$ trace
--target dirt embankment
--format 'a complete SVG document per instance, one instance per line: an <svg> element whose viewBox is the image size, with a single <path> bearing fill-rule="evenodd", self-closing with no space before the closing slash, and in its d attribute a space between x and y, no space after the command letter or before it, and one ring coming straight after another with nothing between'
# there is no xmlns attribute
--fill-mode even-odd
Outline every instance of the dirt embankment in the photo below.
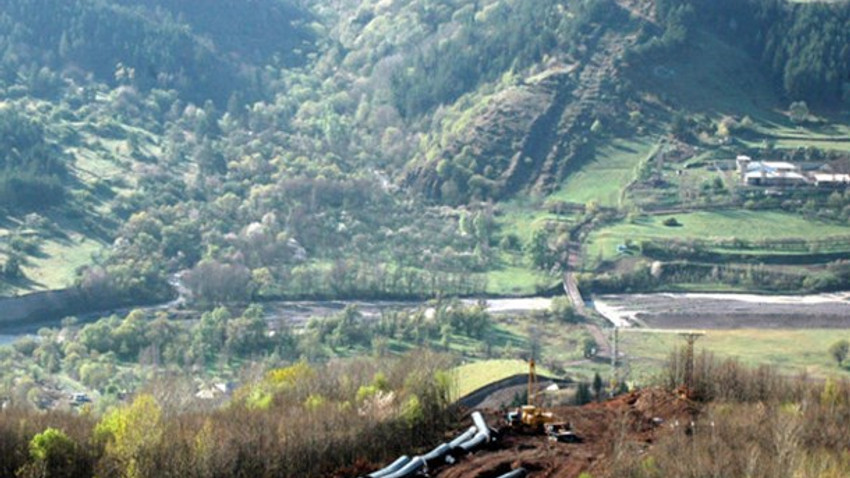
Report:
<svg viewBox="0 0 850 478"><path fill-rule="evenodd" d="M576 478L585 470L596 476L605 470L607 460L616 452L636 452L652 445L660 434L671 433L686 433L687 427L696 411L691 403L673 394L655 389L648 389L621 396L603 403L595 403L580 407L560 407L552 410L559 421L568 422L581 439L582 443L563 443L551 441L544 436L530 436L517 434L506 428L502 430L502 437L488 450L482 450L463 459L457 464L437 471L432 476L443 478L492 478L521 466L530 472L528 476L535 478L550 477ZM493 423L498 423L500 416L491 413L487 418Z"/></svg>

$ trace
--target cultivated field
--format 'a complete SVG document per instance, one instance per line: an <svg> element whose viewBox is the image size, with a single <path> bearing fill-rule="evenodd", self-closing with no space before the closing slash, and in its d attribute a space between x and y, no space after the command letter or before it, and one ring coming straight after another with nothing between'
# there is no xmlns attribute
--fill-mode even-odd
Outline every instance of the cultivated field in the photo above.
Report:
<svg viewBox="0 0 850 478"><path fill-rule="evenodd" d="M660 215L640 218L634 224L624 221L593 231L585 244L587 257L594 258L612 259L617 257L617 245L631 241L635 243L648 239L683 240L739 239L753 241L788 239L812 240L832 236L850 235L850 227L837 224L808 219L800 215L774 211L721 210L719 211L701 211L679 214ZM673 227L666 226L662 223L669 218L674 218L682 225Z"/></svg>
<svg viewBox="0 0 850 478"><path fill-rule="evenodd" d="M468 363L457 367L454 370L457 380L457 396L461 397L488 384L495 382L514 375L528 373L529 369L528 365L525 361L516 359L496 359ZM551 371L544 367L538 366L536 370L539 375L550 376L554 375Z"/></svg>
<svg viewBox="0 0 850 478"><path fill-rule="evenodd" d="M584 204L593 201L604 207L621 207L621 193L635 177L638 167L649 156L653 155L656 148L648 138L626 140L616 139L599 149L594 160L585 165L582 169L569 176L559 190L553 194L550 198L575 203Z"/></svg>
<svg viewBox="0 0 850 478"><path fill-rule="evenodd" d="M604 304L615 315L633 317L641 325L662 328L740 329L747 328L770 329L803 328L850 328L850 302L847 294L827 294L808 296L762 296L742 294L660 294L609 295L597 297L595 301L600 305Z"/></svg>

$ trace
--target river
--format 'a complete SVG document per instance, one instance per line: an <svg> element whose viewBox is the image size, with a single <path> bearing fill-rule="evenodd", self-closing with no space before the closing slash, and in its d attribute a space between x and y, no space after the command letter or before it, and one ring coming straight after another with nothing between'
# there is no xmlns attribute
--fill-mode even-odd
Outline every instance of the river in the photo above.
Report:
<svg viewBox="0 0 850 478"><path fill-rule="evenodd" d="M699 293L653 293L649 294L624 294L597 296L587 304L617 327L644 326L663 328L733 329L740 328L850 328L850 293L820 294L800 296L783 295ZM267 319L272 322L283 321L297 326L302 325L311 317L323 317L337 313L350 305L355 305L365 318L378 318L383 311L395 309L412 309L426 305L424 301L341 301L279 301L263 303ZM546 297L514 298L486 298L487 310L494 314L522 314L549 309L552 298ZM47 326L57 327L59 323L0 328L0 345L10 343L22 336L35 334L39 328ZM166 309L184 305L183 299L166 304L140 308L149 311ZM86 324L108 313L81 316L80 321ZM184 316L197 318L198 312L182 310ZM466 298L463 303L471 305L478 301ZM128 313L126 309L115 312L120 316Z"/></svg>

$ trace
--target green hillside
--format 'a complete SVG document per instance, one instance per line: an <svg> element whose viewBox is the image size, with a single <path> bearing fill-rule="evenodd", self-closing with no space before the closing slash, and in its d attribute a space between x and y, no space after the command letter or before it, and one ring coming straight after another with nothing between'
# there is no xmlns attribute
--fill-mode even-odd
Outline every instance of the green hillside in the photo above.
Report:
<svg viewBox="0 0 850 478"><path fill-rule="evenodd" d="M62 3L12 1L0 17L0 87L4 128L0 257L5 295L81 284L130 302L160 300L170 294L166 278L181 271L199 303L307 297L407 298L446 295L534 293L559 281L569 246L607 224L699 209L746 209L755 217L781 210L795 215L797 225L817 220L840 230L848 219L843 192L798 188L781 197L739 184L732 160L739 154L792 161L807 169L850 170L845 126L847 55L843 54L850 8L843 4L793 3L764 0L707 3L690 0L483 1L413 0L391 2L253 1L248 9L224 0L197 5L163 1L79 1ZM629 273L642 261L633 257L621 263L590 246L582 249L583 271ZM820 263L831 287L842 287L844 275ZM778 231L777 240L812 236L794 226Z"/></svg>

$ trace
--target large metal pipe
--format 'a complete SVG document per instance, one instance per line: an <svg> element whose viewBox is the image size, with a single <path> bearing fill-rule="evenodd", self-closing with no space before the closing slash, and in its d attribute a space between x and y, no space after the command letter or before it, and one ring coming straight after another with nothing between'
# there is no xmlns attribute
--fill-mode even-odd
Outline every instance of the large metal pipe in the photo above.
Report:
<svg viewBox="0 0 850 478"><path fill-rule="evenodd" d="M479 433L485 433L489 441L490 435L490 431L488 426L483 416L479 411L474 411L471 415L473 422L477 428Z"/></svg>
<svg viewBox="0 0 850 478"><path fill-rule="evenodd" d="M434 448L434 449L422 457L428 466L431 466L441 459L451 451L451 448L448 444L444 443Z"/></svg>
<svg viewBox="0 0 850 478"><path fill-rule="evenodd" d="M420 455L411 459L404 467L393 473L384 477L385 478L404 478L412 475L422 469L426 467L425 461Z"/></svg>
<svg viewBox="0 0 850 478"><path fill-rule="evenodd" d="M461 444L466 441L472 438L477 432L477 426L471 426L470 428L460 435L448 443L450 448L457 448Z"/></svg>
<svg viewBox="0 0 850 478"><path fill-rule="evenodd" d="M458 449L462 450L465 452L469 452L483 445L488 441L488 433L478 432L473 438L459 445Z"/></svg>
<svg viewBox="0 0 850 478"><path fill-rule="evenodd" d="M512 471L508 473L502 475L497 478L523 478L527 476L527 472L528 471L523 468L519 468L517 469Z"/></svg>
<svg viewBox="0 0 850 478"><path fill-rule="evenodd" d="M471 416L477 431L473 437L468 440L461 443L455 448L465 452L469 452L477 448L491 440L491 432L481 413L477 411L474 411Z"/></svg>
<svg viewBox="0 0 850 478"><path fill-rule="evenodd" d="M423 456L418 456L411 459L405 455L386 467L367 475L367 478L402 478L410 475L445 457L449 460L447 456L455 450L461 450L468 453L491 440L491 432L480 412L474 411L471 416L475 424L450 442L441 444Z"/></svg>
<svg viewBox="0 0 850 478"><path fill-rule="evenodd" d="M367 474L367 478L384 478L389 475L397 471L410 462L412 460L407 455L403 455L395 461L389 465L368 475Z"/></svg>

